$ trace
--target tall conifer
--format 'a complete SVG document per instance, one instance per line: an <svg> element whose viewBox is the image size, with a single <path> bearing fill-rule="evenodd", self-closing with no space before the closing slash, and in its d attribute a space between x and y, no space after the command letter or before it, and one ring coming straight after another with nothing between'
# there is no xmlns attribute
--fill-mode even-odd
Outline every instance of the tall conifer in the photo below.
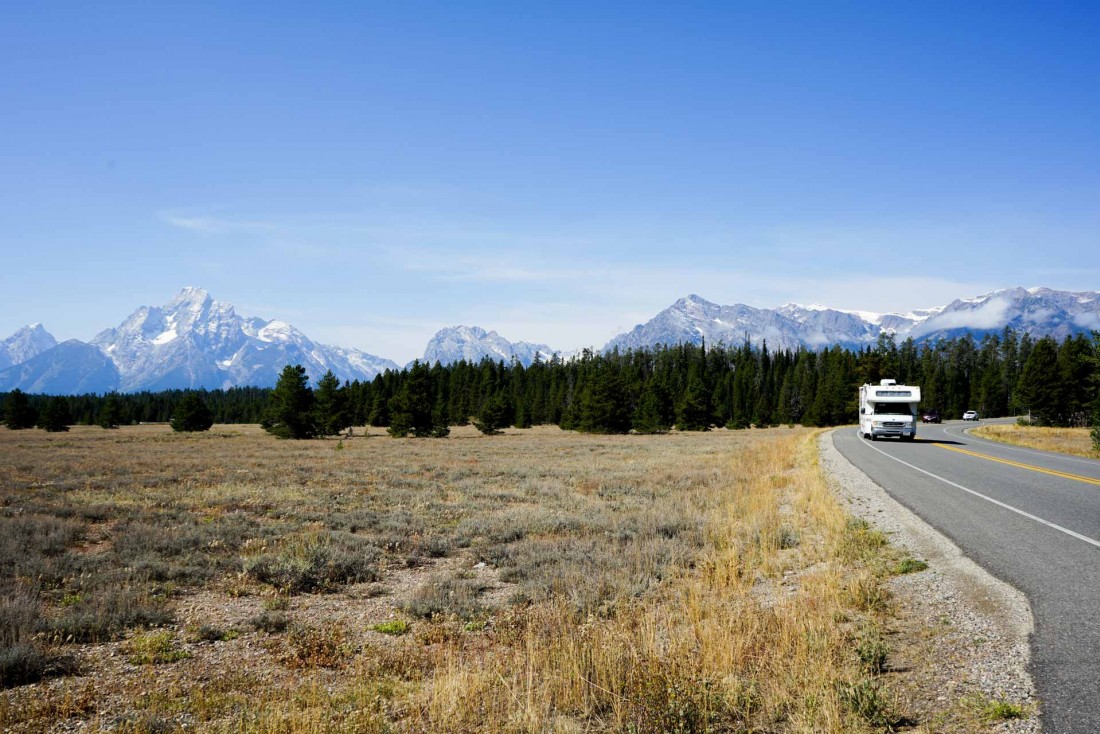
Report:
<svg viewBox="0 0 1100 734"><path fill-rule="evenodd" d="M68 431L70 426L73 422L67 398L58 396L50 399L45 409L40 417L38 425L48 432L61 432Z"/></svg>
<svg viewBox="0 0 1100 734"><path fill-rule="evenodd" d="M17 388L9 393L5 402L5 423L9 429L16 430L26 429L34 427L37 423L38 415L28 399L27 395Z"/></svg>
<svg viewBox="0 0 1100 734"><path fill-rule="evenodd" d="M300 365L287 365L283 370L269 398L267 408L261 424L263 428L279 438L308 439L317 435L317 428L314 410L314 393L308 386L308 378L305 368Z"/></svg>

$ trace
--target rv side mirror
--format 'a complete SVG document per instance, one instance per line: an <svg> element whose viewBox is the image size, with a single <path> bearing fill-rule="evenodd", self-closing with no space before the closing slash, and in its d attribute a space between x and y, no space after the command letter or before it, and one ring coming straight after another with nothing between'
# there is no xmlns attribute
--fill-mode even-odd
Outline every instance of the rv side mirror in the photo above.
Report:
<svg viewBox="0 0 1100 734"><path fill-rule="evenodd" d="M866 408L864 407L865 408L861 408L860 411L861 414L866 414Z"/></svg>

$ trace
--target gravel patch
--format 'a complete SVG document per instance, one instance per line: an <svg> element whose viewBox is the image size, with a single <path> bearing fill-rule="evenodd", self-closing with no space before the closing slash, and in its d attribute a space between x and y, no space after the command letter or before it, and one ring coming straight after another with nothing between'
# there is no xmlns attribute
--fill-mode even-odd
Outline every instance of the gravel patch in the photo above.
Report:
<svg viewBox="0 0 1100 734"><path fill-rule="evenodd" d="M1004 720L988 725L987 731L1021 734L1041 732L1035 688L1027 670L1033 621L1026 597L964 556L958 547L896 501L835 449L830 431L818 439L823 471L852 515L866 520L888 535L893 545L928 563L928 570L892 577L888 585L895 602L896 619L889 633L891 660L888 678L907 708L928 731L965 732L977 722L981 701L1005 701L1025 707L1025 718Z"/></svg>

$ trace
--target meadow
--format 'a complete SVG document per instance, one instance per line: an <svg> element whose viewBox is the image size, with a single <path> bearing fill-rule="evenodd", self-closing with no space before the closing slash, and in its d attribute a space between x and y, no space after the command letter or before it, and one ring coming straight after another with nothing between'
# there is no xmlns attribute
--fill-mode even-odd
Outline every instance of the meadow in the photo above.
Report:
<svg viewBox="0 0 1100 734"><path fill-rule="evenodd" d="M591 436L542 427L487 437L461 426L445 439L390 439L378 430L343 440L279 441L252 426L217 426L208 433L181 436L160 425L111 430L76 426L67 434L0 430L0 729L5 731L228 732L856 732L889 730L904 719L887 682L889 648L884 631L893 611L885 579L909 569L880 532L845 515L821 475L812 430L798 428L634 436Z"/></svg>
<svg viewBox="0 0 1100 734"><path fill-rule="evenodd" d="M1094 446L1090 428L1082 427L1046 427L1012 424L990 424L971 429L973 434L982 438L1039 450L1059 452L1089 458L1100 458L1100 454Z"/></svg>

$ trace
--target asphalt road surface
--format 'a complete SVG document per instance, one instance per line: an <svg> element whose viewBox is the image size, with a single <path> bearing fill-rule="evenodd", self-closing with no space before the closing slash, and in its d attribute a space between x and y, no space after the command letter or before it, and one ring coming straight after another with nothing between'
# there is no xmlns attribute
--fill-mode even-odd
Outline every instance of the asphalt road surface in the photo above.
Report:
<svg viewBox="0 0 1100 734"><path fill-rule="evenodd" d="M940 425L920 425L916 441L861 439L855 427L839 429L833 433L834 446L889 494L957 544L965 554L988 571L1023 592L1031 604L1036 628L1031 641L1031 672L1040 698L1042 727L1045 734L1097 734L1100 730L1100 461L994 443L963 433L975 424L953 421Z"/></svg>

